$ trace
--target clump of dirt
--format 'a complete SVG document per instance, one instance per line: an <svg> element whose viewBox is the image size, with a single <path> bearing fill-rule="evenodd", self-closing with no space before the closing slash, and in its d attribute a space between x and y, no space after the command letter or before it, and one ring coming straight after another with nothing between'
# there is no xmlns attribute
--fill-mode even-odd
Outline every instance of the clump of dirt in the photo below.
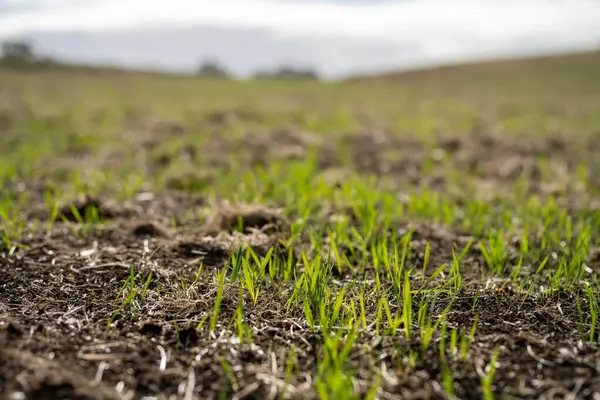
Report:
<svg viewBox="0 0 600 400"><path fill-rule="evenodd" d="M542 157L550 157L561 159L568 144L560 137L550 137L543 141L529 139L527 140L502 137L496 134L484 134L458 137L449 136L441 140L438 147L452 154L456 154L457 161L464 165L471 165L473 170L479 167L483 170L484 176L492 178L496 176L502 179L513 179L525 170L530 169L530 164L534 164L536 160Z"/></svg>
<svg viewBox="0 0 600 400"><path fill-rule="evenodd" d="M160 337L163 332L163 323L160 321L146 321L139 326L138 332L144 336L155 337Z"/></svg>
<svg viewBox="0 0 600 400"><path fill-rule="evenodd" d="M405 235L412 231L412 240L435 241L439 241L451 246L457 243L461 243L466 244L472 237L464 233L459 232L454 229L452 230L439 224L429 222L417 221L409 221L398 227L398 235Z"/></svg>
<svg viewBox="0 0 600 400"><path fill-rule="evenodd" d="M142 236L159 237L166 238L172 236L172 232L167 228L154 221L140 221L131 225L131 233L136 236Z"/></svg>
<svg viewBox="0 0 600 400"><path fill-rule="evenodd" d="M338 138L336 142L347 142L352 160L351 166L361 173L368 173L391 175L403 180L407 180L413 183L417 183L423 178L421 172L424 155L424 147L422 143L410 136L399 137L392 134L389 130L383 129L363 131L345 138Z"/></svg>
<svg viewBox="0 0 600 400"><path fill-rule="evenodd" d="M244 107L235 107L233 108L218 110L208 113L204 119L209 125L213 125L219 127L241 123L261 123L264 119L264 114L252 109Z"/></svg>
<svg viewBox="0 0 600 400"><path fill-rule="evenodd" d="M9 320L0 320L0 333L7 336L9 338L20 338L23 334L22 328L14 322Z"/></svg>
<svg viewBox="0 0 600 400"><path fill-rule="evenodd" d="M443 150L451 154L456 152L465 147L464 137L458 136L447 136L442 138L438 142L438 147Z"/></svg>
<svg viewBox="0 0 600 400"><path fill-rule="evenodd" d="M180 257L190 260L189 263L201 262L205 265L210 265L218 268L222 266L227 262L230 253L225 247L207 237L196 240L189 239L176 243L172 249L172 251Z"/></svg>
<svg viewBox="0 0 600 400"><path fill-rule="evenodd" d="M186 132L186 127L179 121L173 120L152 118L145 121L144 127L145 127L154 132L159 134L170 135L178 135L182 134Z"/></svg>
<svg viewBox="0 0 600 400"><path fill-rule="evenodd" d="M236 123L238 119L234 111L228 110L218 110L207 114L205 118L206 122L212 125L230 125Z"/></svg>
<svg viewBox="0 0 600 400"><path fill-rule="evenodd" d="M251 165L267 165L275 160L284 160L301 159L307 156L310 150L323 149L324 141L320 136L311 132L292 127L286 127L273 130L255 130L244 134L243 138L232 140L224 146L227 148L220 151L234 152L244 158L242 162L247 162Z"/></svg>
<svg viewBox="0 0 600 400"><path fill-rule="evenodd" d="M210 235L213 235L219 232L229 232L240 231L244 233L251 233L252 230L259 230L263 232L270 232L281 231L286 224L286 221L279 211L259 204L238 204L234 205L228 204L223 204L216 208L205 225L203 231Z"/></svg>
<svg viewBox="0 0 600 400"><path fill-rule="evenodd" d="M187 328L177 331L177 338L178 342L187 347L196 345L200 339L199 335L195 328Z"/></svg>

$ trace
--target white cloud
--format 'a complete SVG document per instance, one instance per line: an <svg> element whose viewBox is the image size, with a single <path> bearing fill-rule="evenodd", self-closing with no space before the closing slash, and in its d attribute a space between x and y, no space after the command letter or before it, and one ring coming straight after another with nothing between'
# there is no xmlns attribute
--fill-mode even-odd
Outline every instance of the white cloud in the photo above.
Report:
<svg viewBox="0 0 600 400"><path fill-rule="evenodd" d="M375 39L396 39L403 40L406 35L433 34L456 30L488 39L504 39L526 34L571 34L575 32L600 31L600 2L595 0L408 0L393 2L365 4L332 3L277 0L154 0L107 0L85 1L61 0L36 0L45 5L52 5L54 9L31 10L4 18L0 17L0 35L17 34L32 30L54 30L77 29L89 31L101 31L153 25L202 24L249 28L266 28L285 34L318 35L331 35ZM34 0L12 0L30 3Z"/></svg>
<svg viewBox="0 0 600 400"><path fill-rule="evenodd" d="M73 31L97 33L110 33L148 29L173 29L188 26L205 26L229 29L257 29L268 32L284 41L295 40L308 40L315 46L318 41L344 40L386 46L396 43L399 49L418 45L422 64L544 51L591 48L600 44L600 0L404 0L392 2L329 2L290 0L74 0L36 0L48 6L40 9L33 8L0 16L0 36L22 35L34 32L58 32ZM339 55L352 67L352 56ZM390 59L397 60L398 56L390 53Z"/></svg>

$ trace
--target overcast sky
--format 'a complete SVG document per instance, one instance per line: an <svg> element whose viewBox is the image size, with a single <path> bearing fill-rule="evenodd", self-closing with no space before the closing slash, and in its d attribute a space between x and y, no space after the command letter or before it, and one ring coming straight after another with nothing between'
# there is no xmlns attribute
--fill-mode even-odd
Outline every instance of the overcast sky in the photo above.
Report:
<svg viewBox="0 0 600 400"><path fill-rule="evenodd" d="M40 52L73 61L117 64L134 67L158 68L184 71L193 69L204 59L217 59L236 74L247 75L258 69L287 64L316 67L325 77L339 77L350 74L507 56L590 49L600 47L600 0L400 0L396 1L322 0L92 0L0 0L0 38L29 37Z"/></svg>

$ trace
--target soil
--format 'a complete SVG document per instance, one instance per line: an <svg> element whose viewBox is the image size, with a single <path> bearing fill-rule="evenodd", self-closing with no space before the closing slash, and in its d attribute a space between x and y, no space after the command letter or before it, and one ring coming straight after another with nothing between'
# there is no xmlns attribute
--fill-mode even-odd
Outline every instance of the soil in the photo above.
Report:
<svg viewBox="0 0 600 400"><path fill-rule="evenodd" d="M261 252L285 238L288 223L274 207L255 205L211 205L204 198L171 188L160 194L140 192L132 202L125 203L101 197L79 198L59 210L66 221L59 220L49 233L39 228L22 241L26 248L0 248L0 395L7 399L209 399L216 398L263 399L311 397L317 359L323 350L322 337L311 332L301 315L289 315L277 296L282 286L265 287L256 306L248 299L245 312L252 326L252 344L240 343L236 334L225 333L224 325L211 335L194 327L213 309L217 285L205 277L192 286L182 286L183 279L193 280L201 263L205 270L224 268L235 245L246 244ZM449 328L469 329L477 313L480 326L465 361L451 357L455 396L465 399L481 399L480 378L495 348L502 349L493 390L514 398L592 398L600 392L600 350L596 345L582 342L577 327L581 319L572 293L521 298L504 282L489 281L486 289L465 287L456 300L448 316ZM269 162L271 157L287 158L304 157L311 148L318 149L322 174L337 168L390 177L425 187L444 189L445 182L434 179L442 165L425 175L422 166L433 150L452 155L458 171L468 171L501 192L503 184L524 173L532 183L530 190L541 194L549 191L532 161L543 156L570 169L582 158L561 138L532 143L522 140L502 140L493 136L447 136L431 148L412 140L365 133L350 138L346 144L352 149L352 164L343 164L323 140L309 133L277 131L250 136L234 146L245 147L248 166ZM381 385L380 398L444 398L438 341L411 372L399 367L410 349L420 351L420 341L391 337L379 339L367 331L350 353L356 365L356 388L363 394L368 391L374 367L387 366ZM431 244L431 266L451 261L451 248L463 249L473 235L433 224L399 222L395 229L402 234L413 228L413 247L417 258L422 258L426 241ZM141 287L151 272L152 277L138 312L124 311L112 315L125 300L119 293L130 274L133 265L136 285ZM40 181L25 184L33 200L30 218L49 218L36 210L45 210ZM199 149L149 157L149 169L165 168L175 157L198 157ZM236 313L238 288L225 286L221 314L226 322ZM199 226L186 225L181 210L210 206L211 216ZM465 278L476 279L484 262L481 253L473 247L466 256ZM232 150L233 143L215 141L202 147L209 162L220 163L218 155ZM84 233L73 210L83 216L91 205L97 210L101 224ZM185 128L175 123L156 123L154 129L183 136ZM291 347L296 352L295 372L286 386L286 360ZM217 126L236 117L229 112L211 115L210 123ZM429 310L439 316L450 300L440 297ZM578 195L577 187L568 187L565 198ZM223 362L229 365L235 380L223 373ZM589 267L600 268L597 256ZM366 308L373 312L375 305L367 300ZM178 226L169 226L174 217ZM405 155L397 158L392 150Z"/></svg>

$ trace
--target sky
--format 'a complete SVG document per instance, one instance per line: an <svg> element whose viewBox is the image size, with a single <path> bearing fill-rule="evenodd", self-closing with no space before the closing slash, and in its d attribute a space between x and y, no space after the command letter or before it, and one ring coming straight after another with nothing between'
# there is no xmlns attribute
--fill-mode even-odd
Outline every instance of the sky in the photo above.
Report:
<svg viewBox="0 0 600 400"><path fill-rule="evenodd" d="M258 70L286 65L313 67L326 78L493 58L531 55L600 48L600 0L394 0L380 1L339 0L172 0L0 0L0 40L21 37L31 40L38 52L72 61L191 72L204 60L216 60L238 75L245 76Z"/></svg>

